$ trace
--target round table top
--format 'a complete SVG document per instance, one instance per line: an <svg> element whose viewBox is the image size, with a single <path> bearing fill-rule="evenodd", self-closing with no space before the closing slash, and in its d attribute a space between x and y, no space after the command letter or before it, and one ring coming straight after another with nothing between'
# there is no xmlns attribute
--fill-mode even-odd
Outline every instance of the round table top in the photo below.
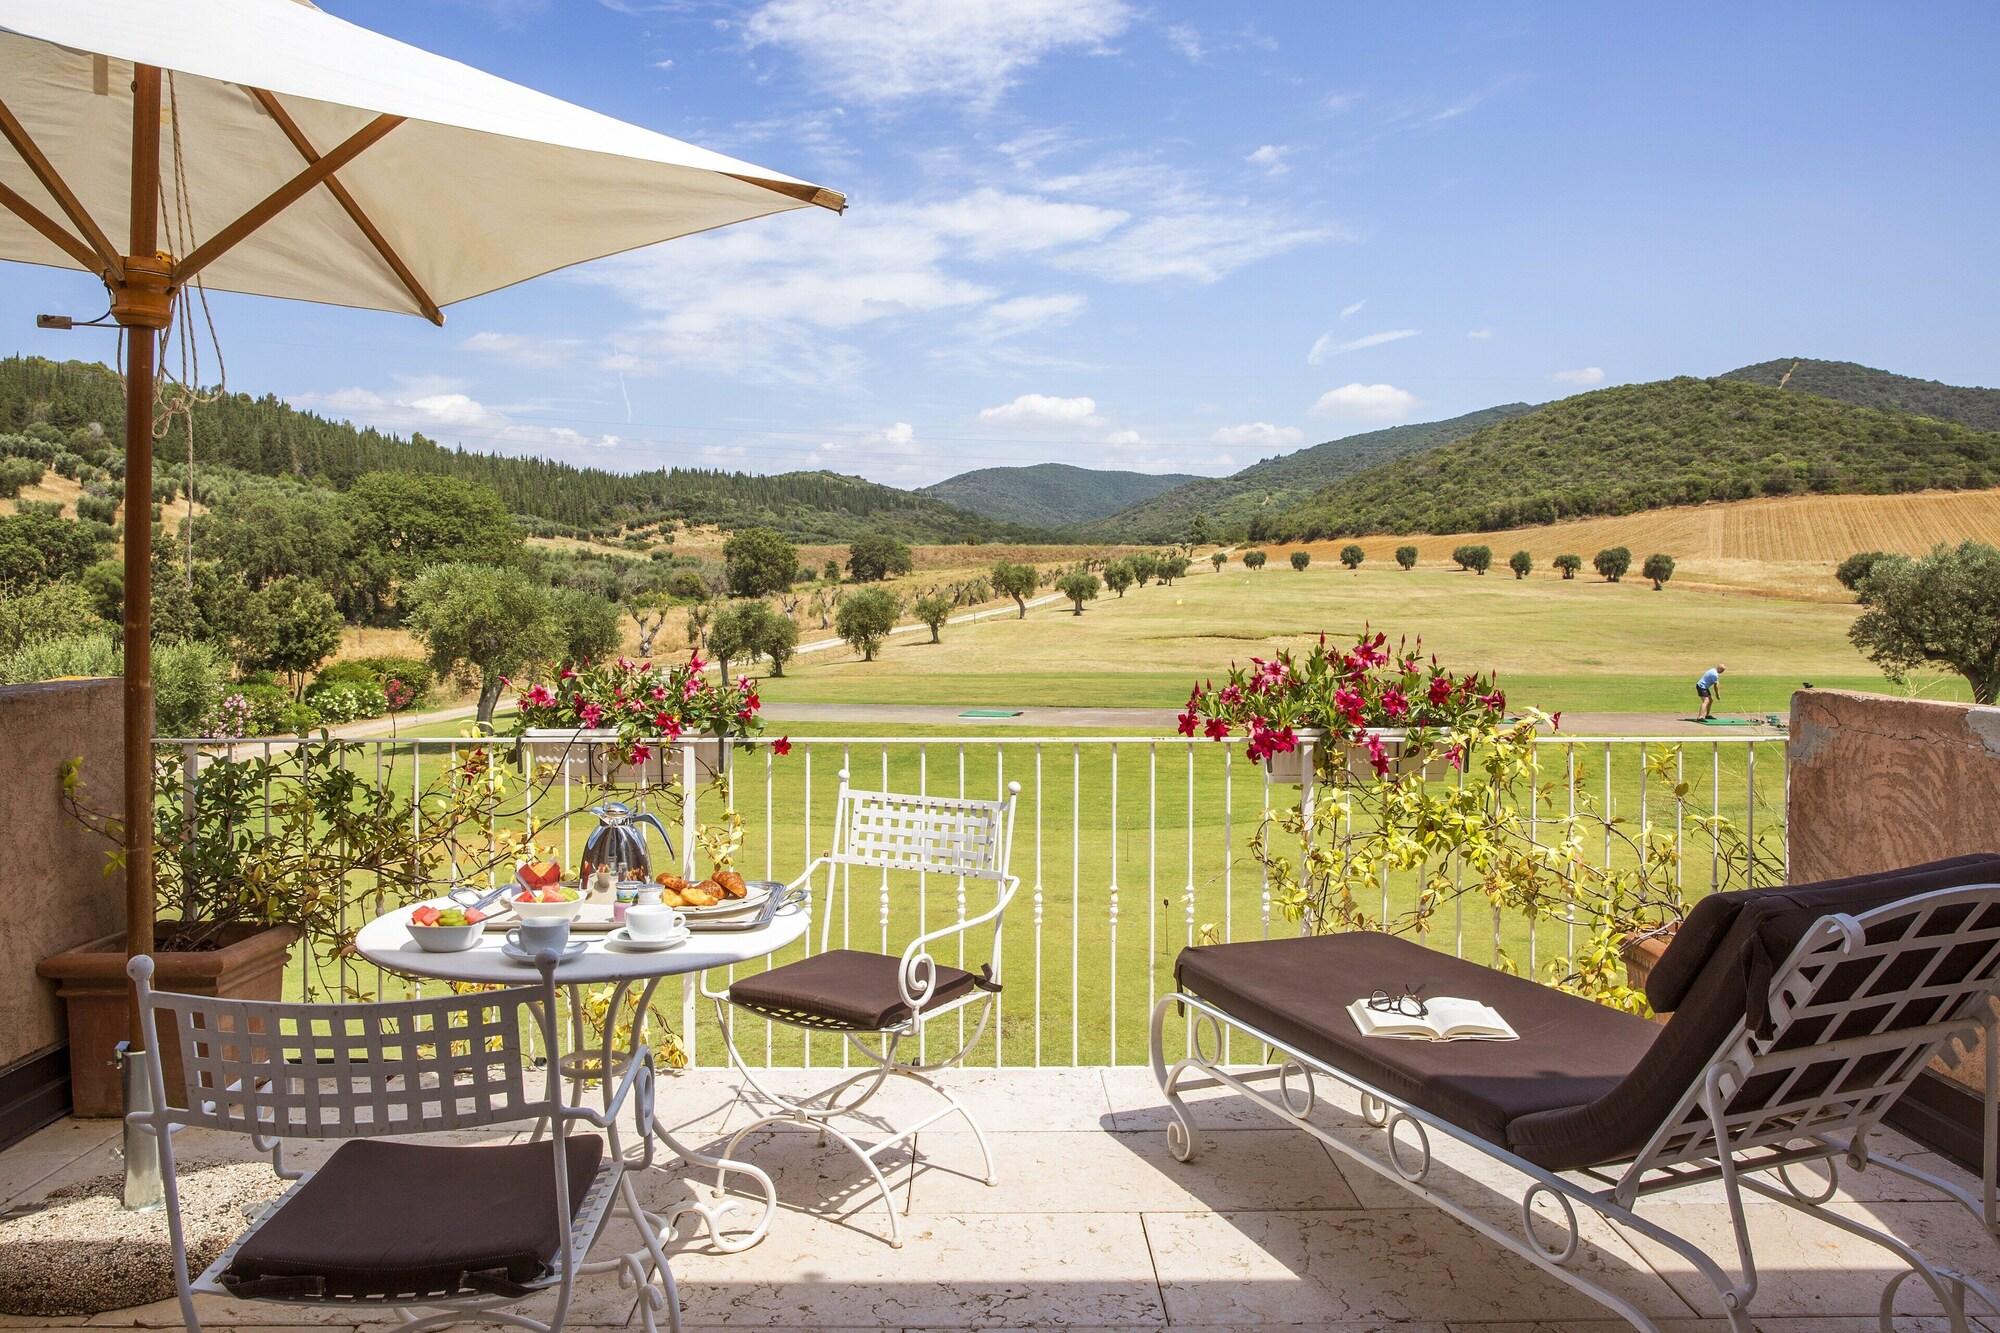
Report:
<svg viewBox="0 0 2000 1333"><path fill-rule="evenodd" d="M695 932L685 943L668 949L645 951L612 947L600 933L572 932L572 939L587 942L583 953L558 965L554 980L563 985L607 983L687 974L749 961L773 953L803 937L811 915L804 905L783 907L767 925L751 931ZM406 926L415 904L371 921L359 931L355 944L360 955L385 968L409 976L468 982L518 984L535 979L533 965L514 961L500 951L506 932L489 929L470 950L453 953L425 951L414 939Z"/></svg>

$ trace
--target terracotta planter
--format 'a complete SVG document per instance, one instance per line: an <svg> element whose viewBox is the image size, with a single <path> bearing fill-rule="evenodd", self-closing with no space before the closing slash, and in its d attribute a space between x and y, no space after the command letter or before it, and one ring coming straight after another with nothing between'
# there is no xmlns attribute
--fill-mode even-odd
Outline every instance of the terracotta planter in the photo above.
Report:
<svg viewBox="0 0 2000 1333"><path fill-rule="evenodd" d="M684 771L683 752L693 750L697 781L705 781L725 771L730 747L724 737L685 737L657 748L645 764L618 764L613 757L619 734L610 729L527 728L522 734L524 757L528 765L559 764L561 775L573 781L618 786L663 785L679 780Z"/></svg>
<svg viewBox="0 0 2000 1333"><path fill-rule="evenodd" d="M79 1117L110 1117L124 1113L119 1072L115 1065L117 1043L128 1038L129 982L125 973L125 941L123 933L108 935L40 962L37 973L57 982L57 994L66 1007L74 1114ZM246 924L225 928L222 947L204 952L157 952L154 985L160 990L236 999L273 1000L283 999L283 973L299 933L293 926L264 927ZM163 1039L162 1065L171 1098L181 1078L179 1047ZM172 923L162 922L162 934Z"/></svg>
<svg viewBox="0 0 2000 1333"><path fill-rule="evenodd" d="M1643 992L1650 974L1673 940L1678 923L1672 926L1625 937L1619 948L1626 968L1628 987ZM1668 1015L1659 1013L1656 1017L1663 1021Z"/></svg>

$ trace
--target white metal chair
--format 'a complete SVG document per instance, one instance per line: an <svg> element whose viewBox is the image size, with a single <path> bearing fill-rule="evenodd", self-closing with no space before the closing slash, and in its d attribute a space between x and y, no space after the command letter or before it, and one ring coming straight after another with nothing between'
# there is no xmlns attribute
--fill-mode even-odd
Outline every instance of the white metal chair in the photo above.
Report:
<svg viewBox="0 0 2000 1333"><path fill-rule="evenodd" d="M543 959L539 983L480 994L374 1004L299 1004L228 1000L153 990L153 959L138 956L130 962L147 1049L158 1051L162 1035L178 1049L183 1074L171 1105L160 1060L148 1061L153 1106L127 1118L158 1137L176 1286L186 1328L199 1333L196 1294L354 1309L396 1311L399 1329L425 1330L476 1318L550 1333L563 1327L578 1274L618 1269L620 1284L637 1287L646 1327L662 1307L677 1331L679 1307L665 1255L648 1227L640 1253L592 1264L584 1261L616 1197L638 1216L615 1126L628 1098L635 1101L640 1124L650 1123L654 1073L644 1045L632 1052L602 1113L563 1103L557 1061L550 1060L537 1094L527 1045L532 1031L547 1050L556 1050L554 955ZM199 1277L190 1278L172 1132L184 1125L245 1134L291 1185ZM458 1130L532 1121L550 1130L547 1140L485 1146L383 1141L384 1137ZM284 1139L344 1140L317 1170L289 1171L283 1161ZM558 1295L547 1321L498 1308L553 1289ZM570 1134L577 1121L611 1133L610 1146L597 1133Z"/></svg>
<svg viewBox="0 0 2000 1333"><path fill-rule="evenodd" d="M813 1129L853 1152L868 1172L888 1213L891 1245L902 1246L902 1227L878 1158L908 1139L913 1147L920 1131L953 1114L964 1118L980 1148L985 1182L996 1183L990 1147L970 1110L930 1075L960 1063L984 1036L999 994L1003 915L1020 882L1008 871L1018 783L1009 783L1000 800L981 800L853 790L843 769L831 845L788 888L808 888L822 871L820 950L798 961L739 978L723 990L701 989L713 1001L731 1058L752 1091L777 1110L737 1130L723 1156L733 1158L745 1137L774 1125L791 1124ZM948 925L921 933L897 954L833 947L837 891L845 891L853 903L852 875L855 870L880 872L879 929L886 942L889 928L888 876L899 871L956 880L956 912ZM790 1099L767 1086L737 1046L732 1020L734 1008L803 1030L841 1032L864 1065L810 1096ZM867 1145L830 1122L855 1114L894 1077L911 1080L939 1094L944 1107ZM962 1020L950 1055L927 1059L924 1029L941 1019L976 1007L977 1019L967 1036ZM968 916L968 892L971 885L991 886L992 902ZM989 959L974 972L964 946L990 941ZM947 940L958 940L958 966L939 961L932 948ZM914 1045L914 1060L900 1054Z"/></svg>

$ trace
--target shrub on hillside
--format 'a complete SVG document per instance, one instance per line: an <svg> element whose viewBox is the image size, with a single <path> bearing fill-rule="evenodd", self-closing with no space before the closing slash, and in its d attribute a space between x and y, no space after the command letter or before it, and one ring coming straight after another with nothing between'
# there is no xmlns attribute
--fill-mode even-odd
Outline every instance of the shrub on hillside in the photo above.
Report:
<svg viewBox="0 0 2000 1333"><path fill-rule="evenodd" d="M1619 582L1631 566L1631 554L1627 548L1621 546L1600 550L1593 559L1593 567L1607 582Z"/></svg>
<svg viewBox="0 0 2000 1333"><path fill-rule="evenodd" d="M0 457L0 498L16 498L22 490L39 482L45 470L41 460L28 458Z"/></svg>
<svg viewBox="0 0 2000 1333"><path fill-rule="evenodd" d="M1395 560L1399 567L1405 570L1413 569L1418 561L1419 555L1418 548L1413 545L1403 545L1398 547L1395 553Z"/></svg>
<svg viewBox="0 0 2000 1333"><path fill-rule="evenodd" d="M77 583L66 580L42 585L15 597L0 596L0 652L11 653L30 642L99 630L96 602L89 592Z"/></svg>
<svg viewBox="0 0 2000 1333"><path fill-rule="evenodd" d="M1309 566L1311 558L1310 553L1304 550L1296 550L1290 553L1289 562L1295 571L1303 571Z"/></svg>
<svg viewBox="0 0 2000 1333"><path fill-rule="evenodd" d="M75 677L106 677L119 675L122 660L110 633L106 631L39 639L24 644L15 651L0 657L0 685L22 684L45 680Z"/></svg>
<svg viewBox="0 0 2000 1333"><path fill-rule="evenodd" d="M1553 566L1559 570L1565 580L1573 579L1582 566L1581 556L1574 553L1564 553L1556 556L1552 562Z"/></svg>
<svg viewBox="0 0 2000 1333"><path fill-rule="evenodd" d="M1675 568L1675 561L1670 555L1655 553L1647 557L1642 567L1643 576L1652 581L1654 590L1660 590L1666 582L1672 578Z"/></svg>
<svg viewBox="0 0 2000 1333"><path fill-rule="evenodd" d="M1524 578L1531 572L1533 563L1530 553L1525 550L1517 550L1509 558L1508 564L1517 580Z"/></svg>
<svg viewBox="0 0 2000 1333"><path fill-rule="evenodd" d="M78 497L76 504L77 515L79 519L109 524L116 519L119 502L115 497L85 494Z"/></svg>

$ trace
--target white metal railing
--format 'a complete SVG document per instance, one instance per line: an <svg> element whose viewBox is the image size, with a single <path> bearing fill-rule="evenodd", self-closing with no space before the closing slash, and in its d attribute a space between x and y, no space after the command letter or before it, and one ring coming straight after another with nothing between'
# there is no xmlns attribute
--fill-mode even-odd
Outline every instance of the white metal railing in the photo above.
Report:
<svg viewBox="0 0 2000 1333"><path fill-rule="evenodd" d="M659 757L627 799L652 805L675 827L682 874L697 873L694 831L732 809L743 825L736 866L752 877L789 881L823 847L842 769L859 785L930 794L992 796L1013 780L1022 784L1012 869L1024 882L1002 930L1004 989L995 1022L972 1061L1000 1065L1082 1065L1144 1062L1149 1009L1172 980L1173 956L1189 942L1261 937L1299 929L1274 904L1269 882L1248 844L1265 809L1295 802L1297 789L1276 785L1232 743L1178 737L988 735L954 737L793 736L790 755L777 756L768 738L738 742L720 785L695 784L693 802L669 798L695 772L692 752L677 752L672 774ZM1697 813L1719 815L1783 847L1784 740L1771 737L1551 737L1537 742L1543 787L1530 819L1565 817L1590 803L1636 827L1672 806L1684 891L1695 896L1721 886L1730 868L1720 838L1688 827L1671 795L1649 789L1647 758L1668 750ZM1549 958L1572 955L1579 940L1574 922L1509 920L1481 897L1457 895L1427 941L1462 957L1538 975ZM868 912L864 885L838 895L837 945L897 952L912 935L967 909L962 887L922 875L894 884L885 873ZM428 777L485 740L426 738L341 741L343 761L416 797ZM601 792L564 775L518 810L570 872L594 819L580 809ZM293 998L333 983L361 995L407 996L412 985L352 956L307 964L302 950L287 986ZM772 1065L843 1063L845 1046L835 1035L804 1036L767 1025L760 1042L739 1024L739 1044ZM294 740L161 739L182 758L189 783L213 760L282 754ZM679 1016L693 1063L721 1063L720 1036L694 1009L691 988ZM356 927L384 900L358 884L351 905ZM1406 886L1384 880L1382 909L1387 916ZM1607 864L1626 852L1607 834L1601 853Z"/></svg>

